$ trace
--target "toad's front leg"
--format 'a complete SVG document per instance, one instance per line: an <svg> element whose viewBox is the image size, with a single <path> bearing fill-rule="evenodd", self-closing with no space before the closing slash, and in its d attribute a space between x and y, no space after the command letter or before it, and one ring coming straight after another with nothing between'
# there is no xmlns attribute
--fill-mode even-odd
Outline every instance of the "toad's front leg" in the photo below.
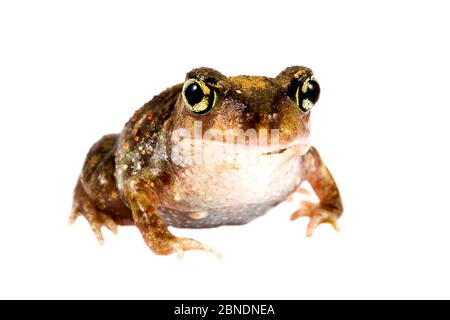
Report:
<svg viewBox="0 0 450 320"><path fill-rule="evenodd" d="M302 163L305 178L311 185L319 199L319 203L314 203L305 201L301 202L302 208L292 214L291 221L304 216L311 218L310 219L307 229L307 236L311 236L315 228L322 223L330 223L338 231L338 226L337 221L342 214L343 208L341 197L337 186L331 174L322 160L317 150L313 147L311 147L307 154L304 155Z"/></svg>
<svg viewBox="0 0 450 320"><path fill-rule="evenodd" d="M125 195L131 209L134 222L141 232L146 243L153 252L160 255L167 255L176 252L179 258L183 257L184 251L191 250L203 250L216 255L220 260L221 256L217 251L197 241L189 238L180 238L173 235L164 223L157 209L158 208L159 198L155 190L151 187L152 183L149 183L139 178L134 177L129 179L125 185Z"/></svg>

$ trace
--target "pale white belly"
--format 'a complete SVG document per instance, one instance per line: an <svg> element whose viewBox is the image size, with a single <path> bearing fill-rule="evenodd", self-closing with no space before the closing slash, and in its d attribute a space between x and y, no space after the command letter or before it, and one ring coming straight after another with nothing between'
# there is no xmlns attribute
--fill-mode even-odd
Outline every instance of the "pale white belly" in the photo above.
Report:
<svg viewBox="0 0 450 320"><path fill-rule="evenodd" d="M272 207L287 198L299 185L302 181L301 172L301 156L287 150L284 154L261 155L252 158L244 157L231 157L217 161L203 162L199 165L178 162L178 168L171 186L164 198L167 199L160 210L164 219L167 224L179 227L212 227L227 224L241 224L246 223L263 214Z"/></svg>

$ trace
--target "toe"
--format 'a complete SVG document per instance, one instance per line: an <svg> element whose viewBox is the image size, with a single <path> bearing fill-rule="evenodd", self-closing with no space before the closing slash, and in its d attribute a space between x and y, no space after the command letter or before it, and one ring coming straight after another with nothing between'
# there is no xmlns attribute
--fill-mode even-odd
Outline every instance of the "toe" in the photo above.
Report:
<svg viewBox="0 0 450 320"><path fill-rule="evenodd" d="M80 212L77 210L73 210L70 215L69 220L69 225L72 225L80 215Z"/></svg>
<svg viewBox="0 0 450 320"><path fill-rule="evenodd" d="M310 190L305 188L299 188L295 191L298 193L306 196L311 196L312 194Z"/></svg>
<svg viewBox="0 0 450 320"><path fill-rule="evenodd" d="M340 231L340 227L338 223L336 222L338 221L332 221L328 222L330 223L335 230L335 231L339 232Z"/></svg>
<svg viewBox="0 0 450 320"><path fill-rule="evenodd" d="M317 205L319 204L308 201L301 201L300 203L300 207L305 209L309 209L316 208L319 206Z"/></svg>
<svg viewBox="0 0 450 320"><path fill-rule="evenodd" d="M116 222L110 217L107 215L102 213L101 215L101 219L104 226L106 226L109 230L115 234L119 233L118 232L118 226Z"/></svg>
<svg viewBox="0 0 450 320"><path fill-rule="evenodd" d="M314 212L313 210L307 209L299 209L292 214L290 218L291 221L295 220L301 217L309 217L313 216Z"/></svg>
<svg viewBox="0 0 450 320"><path fill-rule="evenodd" d="M222 255L216 250L204 244L193 239L187 238L181 238L176 240L181 247L182 251L193 250L199 250L208 252L214 255L220 260L222 259Z"/></svg>
<svg viewBox="0 0 450 320"><path fill-rule="evenodd" d="M320 216L316 215L315 215L311 217L307 227L306 235L307 237L311 237L312 236L314 231L321 222Z"/></svg>
<svg viewBox="0 0 450 320"><path fill-rule="evenodd" d="M104 244L104 239L101 230L101 225L95 223L91 225L91 229L92 229L97 239L99 244L102 245Z"/></svg>

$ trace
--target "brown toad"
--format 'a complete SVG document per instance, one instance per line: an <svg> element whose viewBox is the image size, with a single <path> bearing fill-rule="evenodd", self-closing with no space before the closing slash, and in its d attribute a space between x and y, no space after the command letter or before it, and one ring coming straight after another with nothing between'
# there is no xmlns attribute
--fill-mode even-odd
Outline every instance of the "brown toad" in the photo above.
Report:
<svg viewBox="0 0 450 320"><path fill-rule="evenodd" d="M115 232L118 225L134 225L138 227L146 243L155 253L164 255L176 252L180 255L186 250L195 249L215 251L192 239L176 237L168 230L168 226L183 228L206 228L245 224L262 215L300 189L301 182L308 181L319 199L319 203L303 202L302 208L293 213L292 220L302 216L309 216L308 237L320 223L331 223L334 227L343 210L341 198L335 182L316 149L310 146L310 110L319 99L320 87L309 68L294 66L286 69L274 78L251 76L226 77L217 71L207 68L194 69L187 74L185 83L176 85L166 90L136 111L121 133L104 136L89 151L75 190L71 223L81 214L88 220L99 241L103 242L101 227L105 226Z"/></svg>

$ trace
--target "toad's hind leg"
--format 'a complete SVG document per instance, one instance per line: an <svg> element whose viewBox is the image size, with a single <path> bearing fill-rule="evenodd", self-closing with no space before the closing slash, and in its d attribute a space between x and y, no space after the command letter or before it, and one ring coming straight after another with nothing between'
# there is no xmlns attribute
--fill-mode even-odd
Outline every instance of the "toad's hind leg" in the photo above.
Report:
<svg viewBox="0 0 450 320"><path fill-rule="evenodd" d="M79 216L83 216L87 219L99 242L103 244L103 237L101 231L103 225L116 234L118 225L128 225L133 223L130 209L123 202L119 196L114 175L115 167L115 148L118 136L116 135L107 135L98 141L90 150L87 156L79 179L75 188L72 213L69 222L73 223Z"/></svg>
<svg viewBox="0 0 450 320"><path fill-rule="evenodd" d="M98 209L89 197L83 187L80 180L78 181L74 192L74 196L72 212L69 219L69 224L73 224L79 216L84 216L90 225L97 238L98 242L101 244L105 243L102 235L101 228L105 226L114 233L117 233L118 226L116 222L106 213Z"/></svg>

